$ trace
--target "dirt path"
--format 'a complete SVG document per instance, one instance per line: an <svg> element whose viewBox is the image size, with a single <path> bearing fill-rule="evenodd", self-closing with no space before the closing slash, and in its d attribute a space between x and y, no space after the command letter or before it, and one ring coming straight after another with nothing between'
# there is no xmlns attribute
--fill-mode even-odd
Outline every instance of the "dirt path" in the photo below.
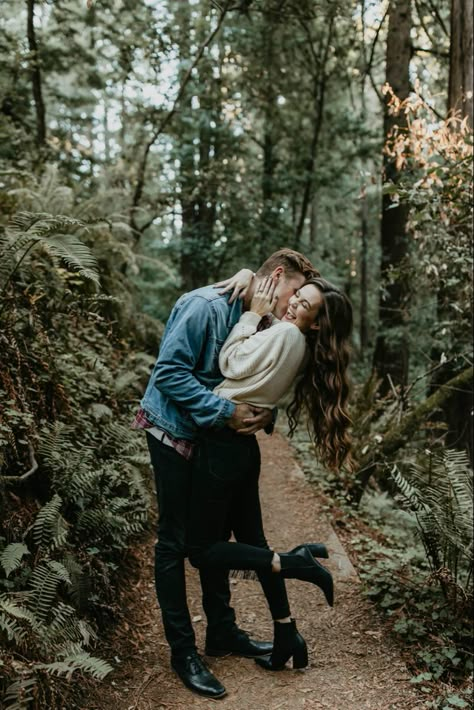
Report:
<svg viewBox="0 0 474 710"><path fill-rule="evenodd" d="M182 685L170 669L168 648L164 639L153 586L151 545L141 576L132 592L127 595L127 622L119 631L117 653L124 647L125 637L130 651L127 658L119 658L118 670L106 680L95 702L88 703L87 710L187 710L191 708L209 708L211 703L217 703L220 710L291 710L299 708L341 710L386 710L423 708L425 701L411 684L404 664L392 638L387 637L376 614L360 593L358 578L330 524L321 513L311 486L306 483L286 441L280 434L260 438L264 465L261 485L266 534L269 542L275 549L285 550L302 541L326 541L330 550L328 565L335 577L336 600L333 611L326 605L322 593L312 585L294 581L287 582L292 612L309 648L311 665L304 671L266 672L250 660L237 658L207 659L210 667L228 690L227 697L214 701L194 695ZM233 602L240 626L262 641L272 639L272 624L258 582L233 580ZM199 649L203 649L205 624L200 599L199 581L196 571L188 568L188 600L196 631Z"/></svg>

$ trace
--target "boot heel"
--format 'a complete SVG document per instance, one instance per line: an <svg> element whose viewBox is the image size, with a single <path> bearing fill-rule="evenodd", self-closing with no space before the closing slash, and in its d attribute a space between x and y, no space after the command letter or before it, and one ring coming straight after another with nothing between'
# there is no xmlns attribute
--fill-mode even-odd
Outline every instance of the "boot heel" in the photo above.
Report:
<svg viewBox="0 0 474 710"><path fill-rule="evenodd" d="M304 641L304 645L295 651L293 655L293 669L301 669L307 667L308 663L308 653L306 644Z"/></svg>
<svg viewBox="0 0 474 710"><path fill-rule="evenodd" d="M294 619L289 623L274 622L274 645L271 655L255 658L256 663L267 670L276 671L283 670L287 661L293 658L293 668L298 669L305 668L308 664L308 654L306 642L296 629L296 625Z"/></svg>

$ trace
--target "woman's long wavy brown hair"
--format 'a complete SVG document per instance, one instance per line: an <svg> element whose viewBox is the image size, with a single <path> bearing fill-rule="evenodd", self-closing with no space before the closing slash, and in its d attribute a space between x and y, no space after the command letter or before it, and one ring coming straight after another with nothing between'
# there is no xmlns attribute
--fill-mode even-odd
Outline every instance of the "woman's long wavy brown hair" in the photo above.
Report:
<svg viewBox="0 0 474 710"><path fill-rule="evenodd" d="M309 331L306 335L309 352L309 358L302 377L296 386L294 398L287 410L291 437L299 421L302 409L306 409L308 416L308 425L311 435L323 462L332 469L339 469L344 462L351 469L351 458L350 454L351 442L348 429L351 423L347 408L349 393L349 385L347 373L350 356L349 342L352 330L352 305L347 296L324 278L309 278L304 285L313 285L322 293L323 301L316 318L319 329Z"/></svg>

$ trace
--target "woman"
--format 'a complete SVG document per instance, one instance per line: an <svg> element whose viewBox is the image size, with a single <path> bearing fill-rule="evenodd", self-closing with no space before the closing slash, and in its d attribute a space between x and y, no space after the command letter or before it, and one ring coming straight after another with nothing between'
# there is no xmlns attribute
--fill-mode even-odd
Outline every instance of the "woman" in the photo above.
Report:
<svg viewBox="0 0 474 710"><path fill-rule="evenodd" d="M350 457L349 418L346 409L348 395L347 370L349 358L348 344L352 326L352 307L346 296L323 278L311 278L290 300L287 312L282 320L265 330L258 330L262 318L275 307L274 284L268 279L262 281L252 299L249 311L243 314L222 347L219 364L225 379L214 392L237 403L243 402L272 409L297 382L293 399L287 411L292 435L298 422L302 408L306 409L313 439L324 462L332 468L338 468ZM333 604L333 582L330 573L312 555L327 556L326 547L301 545L288 553L276 554L269 549L263 532L258 487L260 456L256 436L243 436L230 429L207 430L202 436L194 464L192 505L189 527L189 559L194 566L256 571L275 622L274 650L269 658L256 659L259 664L270 670L280 670L291 656L294 668L307 666L307 651L305 641L298 633L290 614L284 578L296 578L312 582L321 588L329 604ZM226 542L231 531L238 542Z"/></svg>

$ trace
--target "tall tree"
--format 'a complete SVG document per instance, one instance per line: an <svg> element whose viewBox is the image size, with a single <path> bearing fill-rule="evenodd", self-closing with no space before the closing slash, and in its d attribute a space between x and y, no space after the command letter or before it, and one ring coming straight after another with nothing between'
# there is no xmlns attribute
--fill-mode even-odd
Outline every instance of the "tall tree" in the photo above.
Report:
<svg viewBox="0 0 474 710"><path fill-rule="evenodd" d="M403 272L404 264L408 255L407 219L408 215L408 206L403 203L395 205L388 194L384 194L382 204L381 241L381 272L382 286L379 298L379 328L373 360L373 368L381 379L381 394L385 394L390 388L390 378L394 385L403 387L407 381L408 374L409 348L405 325L407 317L408 284ZM389 11L389 23L387 37L386 64L386 82L391 88L396 98L403 100L408 97L410 89L409 69L411 54L411 0L391 0ZM404 114L394 115L390 107L390 92L385 95L384 135L387 140L396 127L402 128L407 123ZM399 173L395 157L384 153L384 179L396 184L399 178Z"/></svg>
<svg viewBox="0 0 474 710"><path fill-rule="evenodd" d="M459 111L463 117L467 117L471 127L473 127L473 6L472 0L452 0L451 5L450 67L449 75L448 111Z"/></svg>
<svg viewBox="0 0 474 710"><path fill-rule="evenodd" d="M42 78L38 45L34 20L35 16L35 0L27 0L27 33L30 56L31 77L36 116L36 139L38 146L43 147L46 142L46 121L42 87Z"/></svg>

